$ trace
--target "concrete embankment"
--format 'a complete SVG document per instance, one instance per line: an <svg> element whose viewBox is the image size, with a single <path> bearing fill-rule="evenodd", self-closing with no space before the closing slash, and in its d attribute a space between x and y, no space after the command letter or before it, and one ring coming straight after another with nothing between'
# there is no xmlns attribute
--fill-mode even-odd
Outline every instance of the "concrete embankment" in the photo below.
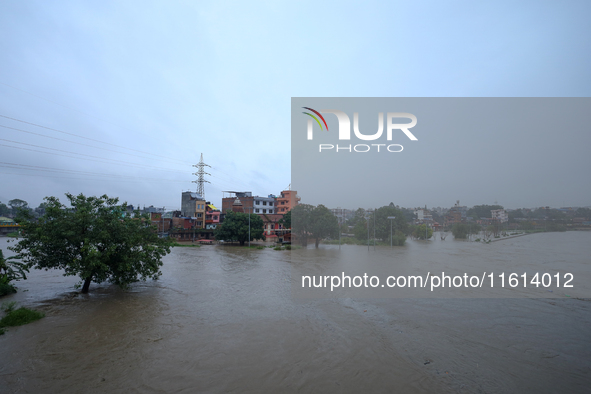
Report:
<svg viewBox="0 0 591 394"><path fill-rule="evenodd" d="M521 234L513 235L500 238L496 239L492 239L491 242L495 242L512 238L519 237L531 234L532 233L523 233Z"/></svg>

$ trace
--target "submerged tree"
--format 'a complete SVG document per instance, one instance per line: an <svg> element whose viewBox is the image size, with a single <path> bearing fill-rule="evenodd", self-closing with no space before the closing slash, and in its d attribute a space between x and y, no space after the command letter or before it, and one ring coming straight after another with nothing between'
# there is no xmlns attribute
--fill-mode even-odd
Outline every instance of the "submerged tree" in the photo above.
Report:
<svg viewBox="0 0 591 394"><path fill-rule="evenodd" d="M413 234L412 234L414 238L421 240L430 239L433 234L433 229L429 227L426 226L426 224L420 224L422 225L415 226L413 230Z"/></svg>
<svg viewBox="0 0 591 394"><path fill-rule="evenodd" d="M469 233L469 227L464 223L455 223L452 227L452 233L455 239L465 239Z"/></svg>
<svg viewBox="0 0 591 394"><path fill-rule="evenodd" d="M312 209L310 219L310 231L311 235L315 240L315 247L318 248L320 240L329 237L338 237L339 227L337 218L328 208L321 204Z"/></svg>
<svg viewBox="0 0 591 394"><path fill-rule="evenodd" d="M264 229L264 224L262 218L256 214L250 214L250 220L249 218L249 214L231 211L227 213L222 225L215 230L215 237L217 240L232 241L238 241L242 247L249 239L249 219L250 221L250 241L257 239L261 239L265 240Z"/></svg>
<svg viewBox="0 0 591 394"><path fill-rule="evenodd" d="M307 246L307 238L311 233L311 221L312 213L314 206L307 204L299 204L290 210L291 216L290 218L292 227L292 234L303 244L301 245Z"/></svg>
<svg viewBox="0 0 591 394"><path fill-rule="evenodd" d="M125 212L126 204L118 205L118 198L110 198L105 195L98 197L87 197L82 194L75 196L66 193L71 209L65 206L55 197L46 197L45 214L35 221L31 213L23 210L17 220L21 227L23 239L15 246L11 248L29 268L46 269L52 268L63 269L65 276L79 276L83 282L82 293L87 293L91 282L99 283L107 281L125 288L132 283L149 278L156 279L161 275L162 257L170 252L171 240L159 238L147 215L132 217Z"/></svg>
<svg viewBox="0 0 591 394"><path fill-rule="evenodd" d="M0 248L0 296L16 292L16 289L10 282L15 280L26 279L26 273L28 270L24 263L13 261L15 257L4 258L3 252Z"/></svg>

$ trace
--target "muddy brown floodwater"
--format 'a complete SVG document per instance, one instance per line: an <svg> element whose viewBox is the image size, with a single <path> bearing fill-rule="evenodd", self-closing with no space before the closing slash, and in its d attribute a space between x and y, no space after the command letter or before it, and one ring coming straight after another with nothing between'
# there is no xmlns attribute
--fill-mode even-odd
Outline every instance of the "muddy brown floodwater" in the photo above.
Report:
<svg viewBox="0 0 591 394"><path fill-rule="evenodd" d="M402 392L406 393L589 392L591 388L591 304L587 298L414 298L331 298L303 299L292 294L291 279L293 265L309 264L310 253L326 258L336 246L321 246L321 250L302 253L223 246L206 246L199 248L175 248L164 260L161 280L135 284L128 292L106 284L92 286L89 296L74 293L75 278L64 278L59 271L32 271L27 281L19 282L19 293L1 299L44 310L47 317L28 325L9 329L0 339L0 393L74 392L179 393L212 392L256 393L261 392ZM413 242L399 249L380 248L374 253L395 253L401 264L407 261L427 260L434 255L447 267L455 261L468 264L492 254L517 260L530 258L532 251L541 250L548 262L584 264L589 263L591 233L533 234L488 245L453 241ZM367 256L367 247L347 246L342 249L349 255ZM6 255L6 238L0 238L0 244ZM550 239L557 247L547 248Z"/></svg>

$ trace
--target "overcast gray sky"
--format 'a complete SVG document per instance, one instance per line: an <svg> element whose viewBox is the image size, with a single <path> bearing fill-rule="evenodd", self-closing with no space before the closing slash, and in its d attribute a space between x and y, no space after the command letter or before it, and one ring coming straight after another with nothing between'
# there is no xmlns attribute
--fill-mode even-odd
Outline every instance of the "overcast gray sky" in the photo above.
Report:
<svg viewBox="0 0 591 394"><path fill-rule="evenodd" d="M589 96L591 89L591 30L588 23L591 7L589 1L545 2L539 1L444 2L212 2L178 1L158 2L0 1L0 127L0 202L20 197L36 207L47 194L62 197L65 192L117 196L128 203L179 209L181 191L195 188L193 174L201 152L212 167L205 197L219 205L222 190L246 190L260 195L277 194L290 184L290 97L498 97ZM549 204L561 199L558 195L548 195ZM451 205L447 198L433 205ZM464 201L473 198L466 189Z"/></svg>

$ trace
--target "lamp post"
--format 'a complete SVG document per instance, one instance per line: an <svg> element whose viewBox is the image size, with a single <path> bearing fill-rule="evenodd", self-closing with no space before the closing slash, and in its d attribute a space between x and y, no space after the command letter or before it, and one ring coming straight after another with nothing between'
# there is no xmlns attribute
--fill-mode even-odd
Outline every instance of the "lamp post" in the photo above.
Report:
<svg viewBox="0 0 591 394"><path fill-rule="evenodd" d="M254 209L254 207L247 207L243 209L248 209L249 226L248 243L249 248L250 248L251 234L251 228L250 217L252 209Z"/></svg>
<svg viewBox="0 0 591 394"><path fill-rule="evenodd" d="M341 235L342 215L342 208L341 210L338 206L337 208L338 210L340 209L339 226L339 249L341 249Z"/></svg>
<svg viewBox="0 0 591 394"><path fill-rule="evenodd" d="M371 213L372 213L371 209L368 209L366 213L367 227L367 238L368 252L370 248L369 239L369 222L371 217Z"/></svg>
<svg viewBox="0 0 591 394"><path fill-rule="evenodd" d="M373 243L374 249L375 251L376 234L375 235L376 227L376 209L373 210L374 218L373 235Z"/></svg>
<svg viewBox="0 0 591 394"><path fill-rule="evenodd" d="M391 247L392 249L392 224L393 222L392 221L397 217L393 216L390 216L386 218L389 219L391 222Z"/></svg>

